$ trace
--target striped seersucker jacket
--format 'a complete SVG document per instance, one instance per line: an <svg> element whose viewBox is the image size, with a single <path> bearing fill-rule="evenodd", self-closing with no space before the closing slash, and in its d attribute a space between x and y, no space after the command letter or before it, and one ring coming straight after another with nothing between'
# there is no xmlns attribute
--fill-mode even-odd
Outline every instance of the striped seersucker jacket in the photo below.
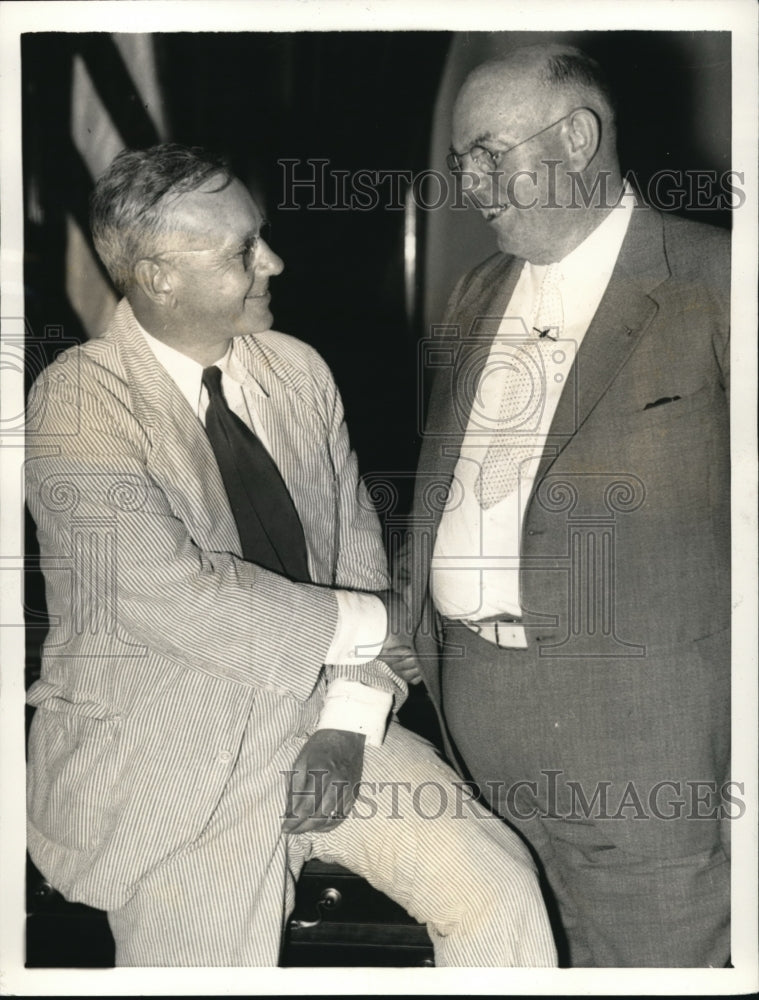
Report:
<svg viewBox="0 0 759 1000"><path fill-rule="evenodd" d="M313 348L275 331L236 340L233 350L264 391L256 404L275 458L303 521L313 584L296 584L241 559L237 530L204 428L147 345L125 300L103 338L65 352L37 379L27 409L27 500L37 526L51 628L44 646L41 679L31 687L27 700L36 707L29 740L28 793L28 847L37 866L66 897L109 910L122 905L140 877L200 835L232 772L245 725L255 725L271 745L315 723L329 676L362 679L404 698L405 686L378 660L361 667L322 667L338 621L334 587L373 591L388 587L386 561L377 518L360 480L344 422L341 400L327 366Z"/></svg>

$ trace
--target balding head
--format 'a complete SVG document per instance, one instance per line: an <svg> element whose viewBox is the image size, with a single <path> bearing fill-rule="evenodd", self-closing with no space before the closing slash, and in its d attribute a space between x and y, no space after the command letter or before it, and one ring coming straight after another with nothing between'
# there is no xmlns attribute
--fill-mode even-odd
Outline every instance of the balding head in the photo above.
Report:
<svg viewBox="0 0 759 1000"><path fill-rule="evenodd" d="M509 124L516 124L516 119L532 125L542 115L556 118L577 107L588 107L594 110L608 130L613 129L615 115L614 102L610 87L599 64L580 50L573 47L556 44L537 44L516 49L503 58L482 64L468 76L456 103L481 104L497 115L515 114Z"/></svg>
<svg viewBox="0 0 759 1000"><path fill-rule="evenodd" d="M538 263L560 258L600 222L599 213L564 209L573 202L573 187L580 179L589 190L602 173L615 189L619 186L614 106L610 90L599 65L578 49L557 44L528 46L511 51L505 58L479 65L467 78L454 104L452 145L465 170L477 175L476 198L486 220L494 226L502 249Z"/></svg>

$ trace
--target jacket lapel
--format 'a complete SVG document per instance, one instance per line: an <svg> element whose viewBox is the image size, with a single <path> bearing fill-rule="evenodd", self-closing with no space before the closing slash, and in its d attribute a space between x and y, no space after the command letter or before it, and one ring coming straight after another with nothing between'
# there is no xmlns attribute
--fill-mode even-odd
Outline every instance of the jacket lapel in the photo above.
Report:
<svg viewBox="0 0 759 1000"><path fill-rule="evenodd" d="M160 485L176 514L186 524L196 544L213 551L228 551L240 555L239 537L214 454L201 423L174 382L152 353L139 328L128 304L125 300L118 307L110 333L118 343L122 363L126 372L134 415L152 440L147 463L149 472Z"/></svg>
<svg viewBox="0 0 759 1000"><path fill-rule="evenodd" d="M665 251L662 217L648 207L638 207L634 212L610 282L582 343L555 414L533 487L533 494L559 455L579 430L626 363L659 309L655 289L670 277ZM457 326L460 345L454 365L440 371L431 394L424 446L420 458L418 487L421 491L433 484L437 490L449 490L481 372L520 275L523 261L509 256L487 262L466 288L452 317L446 321ZM425 511L418 502L415 513L423 519L431 514L435 533L442 513L441 503ZM446 349L451 342L441 338L440 349Z"/></svg>
<svg viewBox="0 0 759 1000"><path fill-rule="evenodd" d="M642 335L658 311L656 296L652 293L670 274L664 250L662 218L648 207L636 208L605 294L583 340L555 413L535 480L533 492L572 438L582 426L639 344Z"/></svg>

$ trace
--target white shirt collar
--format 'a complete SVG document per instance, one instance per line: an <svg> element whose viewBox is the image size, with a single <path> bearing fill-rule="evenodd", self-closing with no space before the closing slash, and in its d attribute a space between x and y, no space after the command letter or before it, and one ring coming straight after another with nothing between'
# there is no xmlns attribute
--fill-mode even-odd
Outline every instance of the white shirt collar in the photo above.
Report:
<svg viewBox="0 0 759 1000"><path fill-rule="evenodd" d="M563 280L573 282L590 273L610 274L613 270L632 215L632 211L635 204L635 194L626 180L623 187L623 193L618 206L611 209L603 220L586 238L559 263Z"/></svg>
<svg viewBox="0 0 759 1000"><path fill-rule="evenodd" d="M175 383L195 414L199 412L201 395L203 366L186 355L156 338L146 331L138 322L138 326L153 354ZM216 363L225 376L260 395L268 395L263 388L241 362L235 350L235 340L231 340L227 353Z"/></svg>
<svg viewBox="0 0 759 1000"><path fill-rule="evenodd" d="M562 283L577 287L589 281L600 282L601 278L607 279L613 270L629 224L636 201L634 191L627 181L623 181L623 193L618 205L612 208L597 227L576 247L559 262L559 267ZM539 266L527 263L533 273L537 288L548 265Z"/></svg>

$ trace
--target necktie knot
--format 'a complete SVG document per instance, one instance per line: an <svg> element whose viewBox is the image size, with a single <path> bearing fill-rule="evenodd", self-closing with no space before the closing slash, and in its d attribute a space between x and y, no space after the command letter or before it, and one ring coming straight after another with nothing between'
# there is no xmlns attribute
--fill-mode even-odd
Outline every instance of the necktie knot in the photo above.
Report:
<svg viewBox="0 0 759 1000"><path fill-rule="evenodd" d="M208 392L210 397L214 398L223 397L221 386L222 371L216 364L203 369L202 375L202 383Z"/></svg>
<svg viewBox="0 0 759 1000"><path fill-rule="evenodd" d="M547 268L543 280L543 285L547 287L556 287L560 282L562 277L561 266L559 262L552 262Z"/></svg>

